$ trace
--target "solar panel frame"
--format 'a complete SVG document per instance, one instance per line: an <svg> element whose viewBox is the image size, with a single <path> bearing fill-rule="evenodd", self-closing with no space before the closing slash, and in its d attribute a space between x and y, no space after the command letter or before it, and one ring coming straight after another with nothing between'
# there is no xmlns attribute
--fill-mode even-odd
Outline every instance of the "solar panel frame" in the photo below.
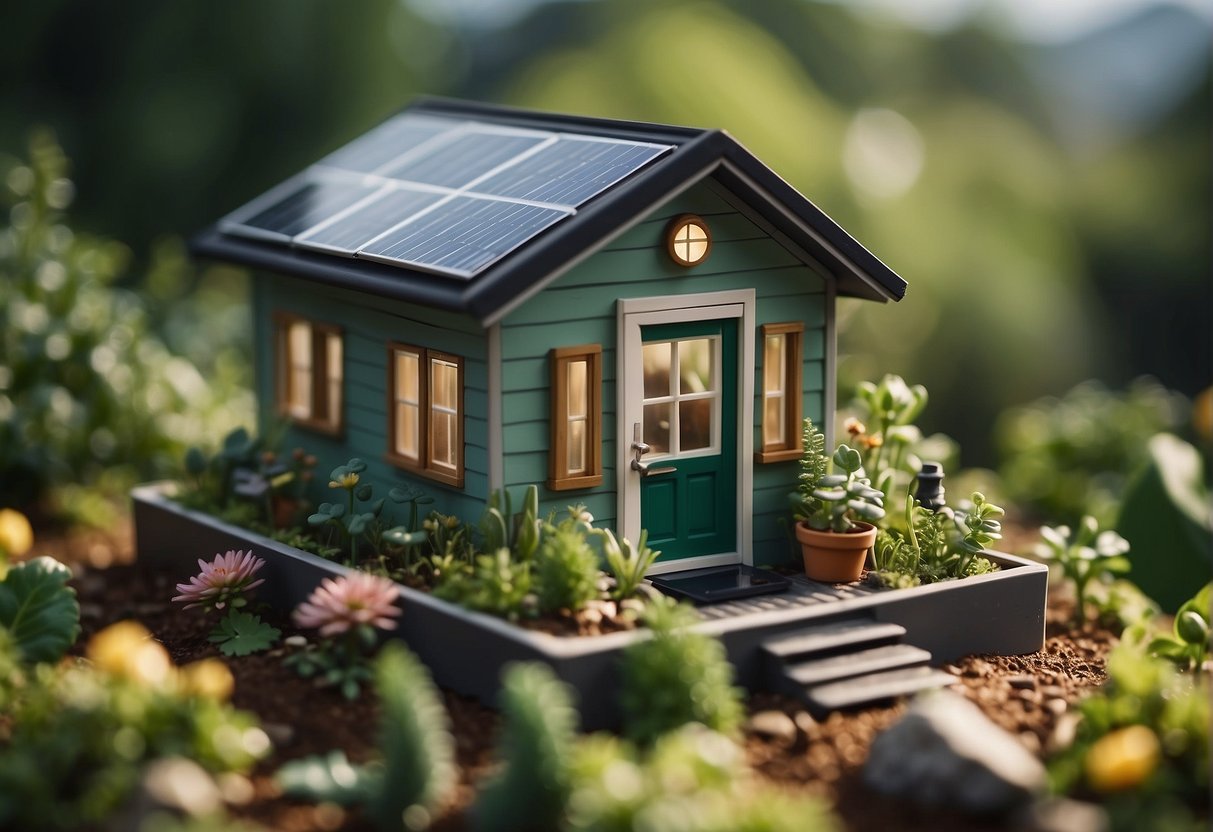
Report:
<svg viewBox="0 0 1213 832"><path fill-rule="evenodd" d="M574 207L582 205L642 168L670 150L673 146L560 133L555 141L477 181L471 189L478 193ZM562 152L571 150L578 154L571 157L577 162L571 172L585 171L590 176L570 177L567 163L570 157Z"/></svg>
<svg viewBox="0 0 1213 832"><path fill-rule="evenodd" d="M448 196L440 191L403 187L396 183L386 185L366 199L295 237L293 243L299 247L350 257L355 256L360 247L412 217L430 208ZM379 222L373 221L376 216L382 217L385 210L389 212L388 217Z"/></svg>
<svg viewBox="0 0 1213 832"><path fill-rule="evenodd" d="M484 198L469 194L456 194L383 234L360 249L356 257L373 261L470 279L531 239L572 214L570 210L535 205L517 201ZM522 224L515 222L510 233L502 235L503 227L511 218L523 220ZM438 235L427 233L435 222L443 223L444 232ZM496 233L495 238L485 236Z"/></svg>
<svg viewBox="0 0 1213 832"><path fill-rule="evenodd" d="M294 237L374 193L381 185L366 181L363 177L343 176L319 176L310 170L288 180L233 212L219 222L220 230L226 233L290 245ZM303 219L296 217L297 207L289 204L309 189L327 189L331 192L324 197L329 206L322 217ZM275 223L257 221L263 216L275 211L292 219Z"/></svg>
<svg viewBox="0 0 1213 832"><path fill-rule="evenodd" d="M424 148L439 145L447 134L461 130L467 122L439 117L404 113L389 119L367 133L342 146L319 161L317 165L364 174L369 174L391 164L404 155L416 152ZM406 141L404 137L410 130L413 134L411 141ZM385 141L390 147L384 147Z"/></svg>

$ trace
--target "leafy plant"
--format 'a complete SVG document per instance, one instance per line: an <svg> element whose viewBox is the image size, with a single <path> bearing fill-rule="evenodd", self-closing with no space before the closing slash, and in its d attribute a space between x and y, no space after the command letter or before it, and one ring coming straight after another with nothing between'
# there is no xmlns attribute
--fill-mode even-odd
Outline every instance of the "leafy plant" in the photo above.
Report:
<svg viewBox="0 0 1213 832"><path fill-rule="evenodd" d="M112 626L92 639L86 652L92 663L40 665L21 675L7 674L3 683L6 730L4 753L0 755L0 827L12 829L69 830L100 827L133 791L147 762L161 757L186 755L213 772L244 771L269 751L269 742L252 715L233 710L213 693L214 687L189 681L188 668L174 669L164 649L137 625L124 621L126 636L115 639Z"/></svg>
<svg viewBox="0 0 1213 832"><path fill-rule="evenodd" d="M357 511L357 502L370 502L373 497L373 485L361 482L361 475L366 469L366 463L358 458L352 458L344 465L334 468L330 475L329 488L347 491L345 502L323 502L317 507L317 511L308 517L308 524L314 527L329 527L340 535L349 554L351 565L358 563L359 539L371 532L384 506L384 499L379 499L372 504L369 511Z"/></svg>
<svg viewBox="0 0 1213 832"><path fill-rule="evenodd" d="M379 741L381 759L366 765L352 765L340 751L292 762L281 768L275 778L287 794L315 801L331 801L345 806L363 804L376 827L381 830L422 829L429 825L432 811L455 784L454 747L441 697L424 666L400 644L387 645L377 659L374 676L382 710Z"/></svg>
<svg viewBox="0 0 1213 832"><path fill-rule="evenodd" d="M721 641L690 629L698 619L692 608L664 599L649 603L644 618L651 637L634 643L623 651L620 704L623 711L626 735L644 745L650 745L663 734L689 722L699 722L715 730L730 733L736 730L742 717L741 692L732 685L733 671Z"/></svg>
<svg viewBox="0 0 1213 832"><path fill-rule="evenodd" d="M453 557L448 556L441 568L443 577L433 593L438 597L471 609L496 615L515 621L524 614L524 606L531 591L531 573L528 565L515 563L508 548L499 548L493 554L477 555L472 566L467 569L457 568Z"/></svg>
<svg viewBox="0 0 1213 832"><path fill-rule="evenodd" d="M220 652L227 656L242 656L268 649L277 641L281 634L280 630L265 622L258 616L245 612L233 610L219 622L216 628L208 637L209 641L218 645Z"/></svg>
<svg viewBox="0 0 1213 832"><path fill-rule="evenodd" d="M556 525L546 525L543 541L534 559L533 575L540 613L550 613L563 609L578 611L599 595L598 585L600 573L597 556L587 541L588 524L581 519L583 509L578 506L569 508L569 516Z"/></svg>
<svg viewBox="0 0 1213 832"><path fill-rule="evenodd" d="M650 549L647 545L648 532L642 528L638 542L635 547L625 538L619 541L610 529L595 529L594 533L600 536L605 557L611 573L615 580L615 587L611 594L615 600L624 600L635 595L642 583L648 570L660 555L660 551Z"/></svg>
<svg viewBox="0 0 1213 832"><path fill-rule="evenodd" d="M0 625L9 635L12 647L25 662L55 662L62 658L79 635L79 608L74 590L67 585L72 573L66 566L48 557L40 557L12 567L0 583Z"/></svg>
<svg viewBox="0 0 1213 832"><path fill-rule="evenodd" d="M970 506L954 514L954 522L963 536L959 546L961 558L957 571L960 576L970 573L969 568L974 559L993 543L1001 538L1001 524L996 518L1003 516L1005 512L1001 507L989 502L981 492L973 492L970 499Z"/></svg>
<svg viewBox="0 0 1213 832"><path fill-rule="evenodd" d="M844 444L837 448L832 458L834 466L845 473L824 475L816 480L816 487L812 490L810 508L805 520L813 529L830 530L839 533L851 531L859 521L877 522L885 516L882 491L872 487L871 482L863 473L862 461L859 452Z"/></svg>
<svg viewBox="0 0 1213 832"><path fill-rule="evenodd" d="M541 532L541 522L538 516L538 487L533 485L527 487L521 512L514 516L508 490L495 491L490 495L489 502L481 519L480 529L483 540L482 545L485 551L496 551L502 548L508 548L519 562L528 563L538 550Z"/></svg>
<svg viewBox="0 0 1213 832"><path fill-rule="evenodd" d="M924 410L928 400L928 390L922 385L909 386L899 375L887 374L878 383L862 382L857 386L855 400L864 413L868 426L856 420L848 420L846 427L854 440L869 452L863 465L886 500L890 498L897 479L908 480L917 468L916 460L911 459L914 446L922 440L922 434L912 423Z"/></svg>
<svg viewBox="0 0 1213 832"><path fill-rule="evenodd" d="M504 671L501 704L504 721L496 755L505 768L483 788L472 811L476 829L492 832L506 832L558 828L567 804L570 787L569 767L576 737L577 713L571 702L571 692L552 673L546 665L534 663L508 666Z"/></svg>
<svg viewBox="0 0 1213 832"><path fill-rule="evenodd" d="M979 492L974 492L967 505L956 511L946 510L935 512L918 505L912 495L907 495L901 528L881 529L873 550L876 566L869 579L880 585L901 588L995 571L997 567L979 553L1001 536L1001 525L995 518L1002 516L1003 510L989 501Z"/></svg>
<svg viewBox="0 0 1213 832"><path fill-rule="evenodd" d="M1089 595L1088 586L1091 581L1103 575L1123 575L1129 571L1131 565L1125 555L1129 549L1127 541L1111 530L1100 531L1098 521L1092 516L1088 515L1083 517L1077 529L1073 531L1067 526L1041 528L1042 541L1037 544L1034 554L1043 560L1058 564L1066 578L1073 582L1076 599L1076 621L1080 624L1086 620Z"/></svg>
<svg viewBox="0 0 1213 832"><path fill-rule="evenodd" d="M820 500L815 495L822 479L828 473L830 461L825 449L825 436L815 426L811 419L806 417L802 425L802 454L799 462L800 472L798 482L794 512L795 519L806 521L820 510Z"/></svg>
<svg viewBox="0 0 1213 832"><path fill-rule="evenodd" d="M1113 832L1128 832L1139 829L1199 829L1209 810L1209 775L1210 694L1207 674L1180 674L1170 661L1154 658L1122 645L1111 653L1107 662L1108 683L1077 706L1080 718L1074 743L1048 763L1053 790L1063 794L1097 798L1108 809Z"/></svg>
<svg viewBox="0 0 1213 832"><path fill-rule="evenodd" d="M227 507L231 502L234 474L238 467L249 467L254 464L261 442L251 436L245 427L237 427L227 434L215 454L209 456L198 446L192 446L186 452L184 457L187 491L178 497L187 506L204 510Z"/></svg>
<svg viewBox="0 0 1213 832"><path fill-rule="evenodd" d="M1148 643L1147 649L1150 654L1171 660L1185 669L1201 669L1208 659L1212 637L1210 630L1210 605L1213 600L1213 582L1207 584L1192 598L1182 605L1174 618L1171 636L1161 636Z"/></svg>

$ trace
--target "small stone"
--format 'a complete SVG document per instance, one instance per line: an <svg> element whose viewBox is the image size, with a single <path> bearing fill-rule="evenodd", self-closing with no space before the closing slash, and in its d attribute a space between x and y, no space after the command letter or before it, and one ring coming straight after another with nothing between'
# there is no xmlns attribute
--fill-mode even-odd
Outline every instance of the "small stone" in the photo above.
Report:
<svg viewBox="0 0 1213 832"><path fill-rule="evenodd" d="M289 647L299 648L306 647L308 643L308 641L306 637L302 635L293 635L284 639L283 644Z"/></svg>
<svg viewBox="0 0 1213 832"><path fill-rule="evenodd" d="M1035 756L1040 756L1042 749L1042 745L1038 736L1033 731L1023 731L1018 734L1018 738L1024 747Z"/></svg>
<svg viewBox="0 0 1213 832"><path fill-rule="evenodd" d="M943 665L942 669L949 674L958 676L963 674L961 668L954 664L949 663Z"/></svg>
<svg viewBox="0 0 1213 832"><path fill-rule="evenodd" d="M1013 688L1020 690L1034 690L1037 685L1036 680L1033 676L1025 674L1011 676L1006 678L1007 683Z"/></svg>
<svg viewBox="0 0 1213 832"><path fill-rule="evenodd" d="M147 766L142 781L142 790L155 805L174 810L190 816L196 816L217 811L222 803L220 791L209 774L196 763L184 758L171 757L154 761Z"/></svg>
<svg viewBox="0 0 1213 832"><path fill-rule="evenodd" d="M1052 698L1045 701L1044 706L1045 710L1059 717L1068 711L1068 704L1064 699L1058 698Z"/></svg>
<svg viewBox="0 0 1213 832"><path fill-rule="evenodd" d="M1024 812L1017 827L1022 832L1107 832L1110 825L1106 811L1101 807L1093 804L1066 798L1051 798L1035 802Z"/></svg>
<svg viewBox="0 0 1213 832"><path fill-rule="evenodd" d="M1066 694L1065 689L1057 685L1046 685L1039 688L1042 695L1047 698L1065 699Z"/></svg>
<svg viewBox="0 0 1213 832"><path fill-rule="evenodd" d="M818 722L806 711L797 711L793 718L794 723L798 731L806 742L814 740L820 736L820 728Z"/></svg>
<svg viewBox="0 0 1213 832"><path fill-rule="evenodd" d="M980 659L973 659L963 671L964 676L972 678L976 678L984 676L988 674L992 671L992 667L987 661Z"/></svg>
<svg viewBox="0 0 1213 832"><path fill-rule="evenodd" d="M1059 718L1052 732L1045 745L1046 754L1052 755L1073 745L1076 737L1078 724L1081 720L1080 716L1072 712L1068 712Z"/></svg>
<svg viewBox="0 0 1213 832"><path fill-rule="evenodd" d="M269 722L262 723L262 729L275 747L280 748L287 746L292 742L295 734L295 729L291 726L283 723Z"/></svg>
<svg viewBox="0 0 1213 832"><path fill-rule="evenodd" d="M783 712L776 710L767 710L755 713L747 722L745 728L747 732L770 739L776 739L788 742L795 740L797 733L797 726L793 719Z"/></svg>
<svg viewBox="0 0 1213 832"><path fill-rule="evenodd" d="M216 776L217 784L224 800L228 805L239 806L247 805L255 798L255 788L248 777L234 772L227 772Z"/></svg>

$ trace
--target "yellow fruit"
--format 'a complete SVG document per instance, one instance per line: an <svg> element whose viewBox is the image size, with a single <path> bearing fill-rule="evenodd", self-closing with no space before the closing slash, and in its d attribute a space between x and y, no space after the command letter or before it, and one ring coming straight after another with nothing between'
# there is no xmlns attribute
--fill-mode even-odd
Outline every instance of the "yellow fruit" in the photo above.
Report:
<svg viewBox="0 0 1213 832"><path fill-rule="evenodd" d="M26 517L16 510L5 508L0 510L0 553L6 554L10 557L18 557L29 551L33 544L33 531Z"/></svg>
<svg viewBox="0 0 1213 832"><path fill-rule="evenodd" d="M230 670L222 661L212 658L207 658L192 663L181 668L178 677L181 692L186 695L213 699L222 702L227 701L231 696L234 686L234 679Z"/></svg>
<svg viewBox="0 0 1213 832"><path fill-rule="evenodd" d="M1145 782L1156 769L1160 758L1160 745L1157 737L1150 728L1140 725L1133 725L1110 733L1099 740L1089 749L1085 758L1085 766L1088 781L1093 788L1102 792L1121 791L1135 787Z"/></svg>
<svg viewBox="0 0 1213 832"><path fill-rule="evenodd" d="M151 634L141 625L133 621L119 621L94 635L87 646L86 655L98 669L111 675L125 677L149 687L163 687L170 681L174 671L170 658L162 645L152 639Z"/></svg>

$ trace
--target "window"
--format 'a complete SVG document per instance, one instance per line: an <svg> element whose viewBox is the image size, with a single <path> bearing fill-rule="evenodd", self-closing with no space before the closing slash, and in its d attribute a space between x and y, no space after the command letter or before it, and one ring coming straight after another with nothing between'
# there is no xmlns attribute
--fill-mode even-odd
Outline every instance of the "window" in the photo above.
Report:
<svg viewBox="0 0 1213 832"><path fill-rule="evenodd" d="M696 215L684 215L673 219L667 231L667 246L669 254L676 263L685 266L697 265L705 260L710 252L711 244L711 235L705 222Z"/></svg>
<svg viewBox="0 0 1213 832"><path fill-rule="evenodd" d="M394 343L389 346L389 438L388 459L400 466L441 482L458 487L463 487L463 358L417 347Z"/></svg>
<svg viewBox="0 0 1213 832"><path fill-rule="evenodd" d="M276 399L278 412L292 419L295 423L314 430L336 435L342 431L342 414L343 344L340 328L330 325L322 324L279 312L275 317L276 368Z"/></svg>
<svg viewBox="0 0 1213 832"><path fill-rule="evenodd" d="M602 350L599 344L551 349L550 353L551 367L551 429L548 487L553 490L567 490L597 486L603 483L601 452L601 410Z"/></svg>
<svg viewBox="0 0 1213 832"><path fill-rule="evenodd" d="M718 334L700 337L647 341L643 345L643 439L650 447L648 459L720 453L721 382L717 368L720 362L721 339Z"/></svg>
<svg viewBox="0 0 1213 832"><path fill-rule="evenodd" d="M776 462L798 458L801 452L801 342L804 324L797 322L789 323L766 324L761 327L763 364L762 375L762 448L755 455L758 462Z"/></svg>

